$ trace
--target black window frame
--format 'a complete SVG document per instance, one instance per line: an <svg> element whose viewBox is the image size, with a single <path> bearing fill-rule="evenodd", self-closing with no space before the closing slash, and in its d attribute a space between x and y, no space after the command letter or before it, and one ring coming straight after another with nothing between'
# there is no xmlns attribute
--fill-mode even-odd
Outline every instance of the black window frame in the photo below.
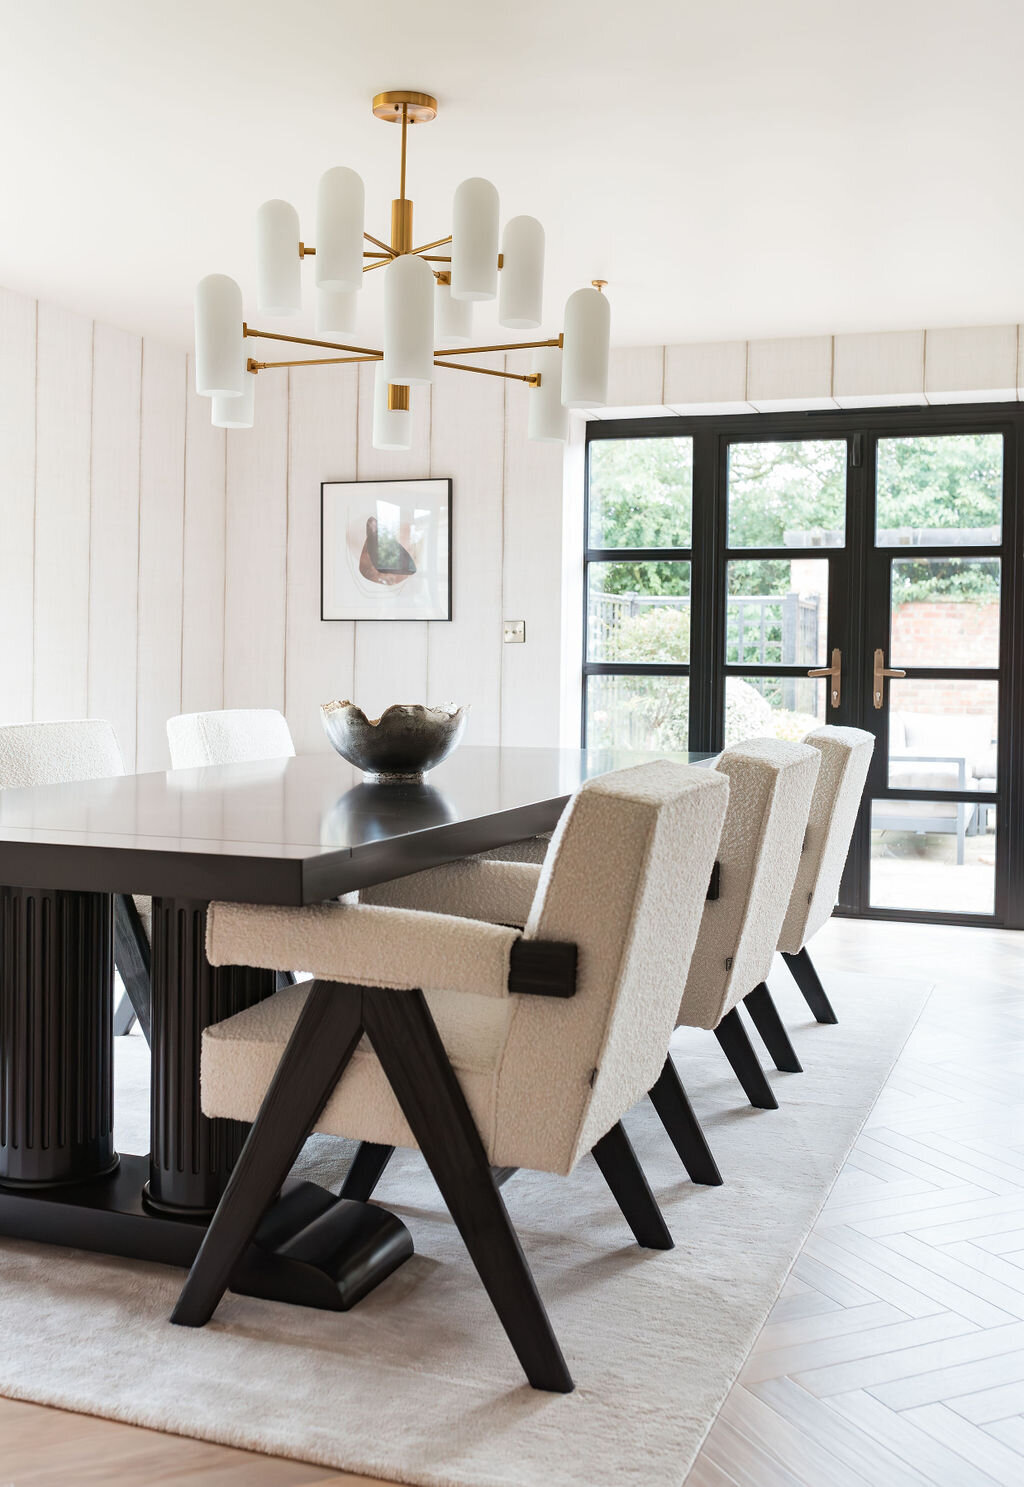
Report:
<svg viewBox="0 0 1024 1487"><path fill-rule="evenodd" d="M848 445L846 546L813 550L832 564L832 595L844 590L855 596L858 614L879 603L877 593L869 593L869 553L874 541L874 460L878 437L998 432L1004 435L1002 545L986 550L1004 564L999 676L999 816L996 914L992 916L931 914L871 907L865 900L864 830L860 831L850 858L840 910L868 917L1024 928L1024 626L1024 407L1011 402L998 402L717 415L668 416L592 420L587 423L584 469L583 650L581 669L581 745L586 748L588 675L689 676L689 749L715 752L723 747L725 676L756 674L757 668L725 663L726 564L730 557L779 558L789 549L728 549L726 503L728 446L736 442L840 439ZM691 438L694 456L690 548L590 549L589 495L591 445L604 439ZM600 663L586 660L588 565L611 556L689 561L691 586L690 657L687 665ZM864 688L870 685L872 654L866 638L834 599L829 612L829 648L839 644L844 656L844 697L829 722L854 723L863 707ZM888 767L887 737L881 737L873 772ZM766 675L784 675L786 667L765 667Z"/></svg>

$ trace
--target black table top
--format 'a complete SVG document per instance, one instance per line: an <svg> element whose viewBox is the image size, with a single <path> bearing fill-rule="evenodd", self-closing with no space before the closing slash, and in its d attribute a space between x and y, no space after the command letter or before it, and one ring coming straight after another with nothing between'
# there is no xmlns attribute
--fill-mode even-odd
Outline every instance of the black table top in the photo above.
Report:
<svg viewBox="0 0 1024 1487"><path fill-rule="evenodd" d="M310 903L552 829L570 795L585 778L661 756L621 751L463 746L421 785L367 785L358 771L334 754L307 755L280 760L0 791L0 884L282 904ZM709 754L671 754L679 762L704 762Z"/></svg>

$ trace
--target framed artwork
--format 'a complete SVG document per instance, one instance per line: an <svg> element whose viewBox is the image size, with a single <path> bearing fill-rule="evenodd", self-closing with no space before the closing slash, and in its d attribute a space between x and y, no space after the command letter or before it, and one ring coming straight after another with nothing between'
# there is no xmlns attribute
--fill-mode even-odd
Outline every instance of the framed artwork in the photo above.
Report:
<svg viewBox="0 0 1024 1487"><path fill-rule="evenodd" d="M451 620L452 479L451 478L321 483L321 620Z"/></svg>

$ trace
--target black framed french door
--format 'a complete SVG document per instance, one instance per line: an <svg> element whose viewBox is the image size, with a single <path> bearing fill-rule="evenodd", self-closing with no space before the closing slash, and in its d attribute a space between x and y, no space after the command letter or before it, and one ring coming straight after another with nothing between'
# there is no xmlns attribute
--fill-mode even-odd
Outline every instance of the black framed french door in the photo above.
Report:
<svg viewBox="0 0 1024 1487"><path fill-rule="evenodd" d="M583 740L632 747L706 749L760 733L795 738L822 722L866 728L877 737L875 754L842 888L840 913L1024 927L1024 791L1020 761L1024 730L1024 599L1021 555L1024 532L1021 451L1024 416L1013 404L599 422L588 426L587 543L584 560ZM608 615L619 625L609 642Z"/></svg>

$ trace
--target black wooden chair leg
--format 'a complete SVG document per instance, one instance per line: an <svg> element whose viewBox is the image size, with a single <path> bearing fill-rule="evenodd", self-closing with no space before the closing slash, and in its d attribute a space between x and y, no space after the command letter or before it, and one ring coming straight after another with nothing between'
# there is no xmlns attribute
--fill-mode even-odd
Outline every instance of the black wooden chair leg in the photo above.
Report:
<svg viewBox="0 0 1024 1487"><path fill-rule="evenodd" d="M744 1004L778 1070L785 1072L800 1073L803 1069L766 984L762 983L744 998Z"/></svg>
<svg viewBox="0 0 1024 1487"><path fill-rule="evenodd" d="M115 1012L115 1034L120 1036L128 1033L134 1021L138 1020L148 1044L151 1040L152 1011L151 1004L151 954L148 936L134 901L130 895L115 895L114 903L115 963L125 989L125 994ZM126 1001L131 1009L130 1015Z"/></svg>
<svg viewBox="0 0 1024 1487"><path fill-rule="evenodd" d="M574 1385L524 1255L491 1172L484 1147L422 992L364 989L363 1009L366 1032L530 1383L537 1389L570 1393Z"/></svg>
<svg viewBox="0 0 1024 1487"><path fill-rule="evenodd" d="M737 1009L733 1008L721 1021L715 1029L715 1034L751 1104L757 1108L770 1109L778 1108L778 1104L742 1023Z"/></svg>
<svg viewBox="0 0 1024 1487"><path fill-rule="evenodd" d="M376 1186L395 1150L393 1146L364 1141L359 1144L353 1161L341 1187L339 1197L367 1203L371 1198Z"/></svg>
<svg viewBox="0 0 1024 1487"><path fill-rule="evenodd" d="M171 1316L172 1323L200 1327L209 1320L227 1289L233 1270L247 1248L359 1042L363 1032L360 993L332 983L315 981Z"/></svg>
<svg viewBox="0 0 1024 1487"><path fill-rule="evenodd" d="M824 1024L838 1024L838 1019L805 947L795 954L783 952L783 957L791 972L812 1013L817 1021Z"/></svg>
<svg viewBox="0 0 1024 1487"><path fill-rule="evenodd" d="M666 1250L674 1248L674 1242L622 1124L617 1122L594 1146L592 1154L639 1245L646 1248Z"/></svg>
<svg viewBox="0 0 1024 1487"><path fill-rule="evenodd" d="M649 1092L651 1100L692 1182L708 1185L721 1185L723 1180L713 1155L695 1115L670 1054L659 1078Z"/></svg>

